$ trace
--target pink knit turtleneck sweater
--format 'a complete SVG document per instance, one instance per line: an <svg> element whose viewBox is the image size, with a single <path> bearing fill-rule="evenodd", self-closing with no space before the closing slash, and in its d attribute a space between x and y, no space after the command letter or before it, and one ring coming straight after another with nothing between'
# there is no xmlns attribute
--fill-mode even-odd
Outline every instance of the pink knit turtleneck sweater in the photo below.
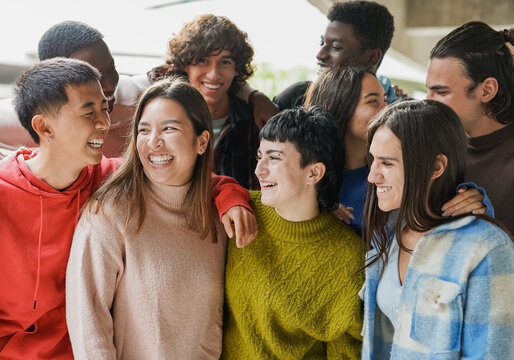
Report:
<svg viewBox="0 0 514 360"><path fill-rule="evenodd" d="M202 240L197 232L186 228L184 216L180 209L189 185L175 187L151 184L145 192L147 215L139 233L134 236L134 226L129 227L127 234L123 234L125 213L111 208L107 208L106 215L110 221L102 214L82 216L75 233L67 270L66 289L67 322L75 359L218 359L221 352L222 338L222 314L226 236L217 218L218 242L212 243L212 236Z"/></svg>

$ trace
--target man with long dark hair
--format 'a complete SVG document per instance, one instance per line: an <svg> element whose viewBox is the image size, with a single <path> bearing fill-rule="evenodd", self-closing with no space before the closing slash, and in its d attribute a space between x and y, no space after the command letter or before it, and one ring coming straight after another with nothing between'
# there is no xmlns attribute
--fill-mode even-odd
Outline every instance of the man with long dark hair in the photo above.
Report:
<svg viewBox="0 0 514 360"><path fill-rule="evenodd" d="M514 28L498 32L482 22L469 22L459 27L440 40L431 52L426 84L429 91L427 98L443 102L452 108L459 116L465 130L471 138L467 153L467 163L466 180L474 182L485 188L495 209L496 218L504 223L510 232L514 232L514 165L514 68L512 55L506 43L514 44Z"/></svg>

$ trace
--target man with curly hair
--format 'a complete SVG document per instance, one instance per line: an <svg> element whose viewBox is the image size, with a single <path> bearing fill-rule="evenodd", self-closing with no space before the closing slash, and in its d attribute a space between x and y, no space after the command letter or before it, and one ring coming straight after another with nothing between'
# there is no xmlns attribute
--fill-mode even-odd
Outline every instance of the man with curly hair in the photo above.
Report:
<svg viewBox="0 0 514 360"><path fill-rule="evenodd" d="M209 14L199 16L184 25L180 31L169 40L168 55L169 73L184 75L196 89L200 91L207 103L212 118L215 138L215 172L220 175L226 175L235 178L244 188L258 188L254 172L256 161L257 140L258 130L254 121L251 106L236 96L243 82L254 74L254 67L252 63L254 52L246 33L242 31L226 17Z"/></svg>
<svg viewBox="0 0 514 360"><path fill-rule="evenodd" d="M350 1L334 3L329 10L327 17L329 21L324 34L321 39L321 48L317 55L318 64L321 69L335 65L355 65L362 66L375 73L380 65L385 54L390 46L394 31L394 21L393 17L386 7L373 1ZM306 80L292 85L276 96L273 101L281 110L304 104L306 91L311 82ZM396 92L388 77L377 75L387 94L387 102L392 103L397 99Z"/></svg>

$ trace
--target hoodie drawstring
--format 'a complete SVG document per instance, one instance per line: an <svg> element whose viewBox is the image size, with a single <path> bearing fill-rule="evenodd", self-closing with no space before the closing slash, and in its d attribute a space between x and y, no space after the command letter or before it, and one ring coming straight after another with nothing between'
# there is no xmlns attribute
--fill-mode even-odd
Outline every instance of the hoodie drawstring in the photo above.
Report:
<svg viewBox="0 0 514 360"><path fill-rule="evenodd" d="M33 310L36 310L37 296L40 280L41 258L41 251L42 239L44 210L43 203L43 198L41 194L39 195L40 199L40 211L41 215L40 224L40 228L38 242L38 263L37 267L36 284L35 288L34 299Z"/></svg>
<svg viewBox="0 0 514 360"><path fill-rule="evenodd" d="M36 282L34 296L33 310L36 309L38 289L39 289L40 278L41 264L41 251L42 241L43 223L44 213L43 198L42 194L39 195L40 201L40 214L41 212L40 227L38 241L38 261L36 278ZM80 211L80 189L78 189L77 196L76 217L75 222L75 226L78 222Z"/></svg>
<svg viewBox="0 0 514 360"><path fill-rule="evenodd" d="M79 187L77 194L77 203L76 216L75 227L77 224L79 219L80 209L80 189Z"/></svg>

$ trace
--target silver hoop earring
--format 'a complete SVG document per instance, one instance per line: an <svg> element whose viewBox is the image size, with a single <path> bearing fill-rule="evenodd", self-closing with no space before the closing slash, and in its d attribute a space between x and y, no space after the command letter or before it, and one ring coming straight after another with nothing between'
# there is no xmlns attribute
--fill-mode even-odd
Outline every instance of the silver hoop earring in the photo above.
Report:
<svg viewBox="0 0 514 360"><path fill-rule="evenodd" d="M50 136L47 141L49 143L47 144L52 144L52 139Z"/></svg>

